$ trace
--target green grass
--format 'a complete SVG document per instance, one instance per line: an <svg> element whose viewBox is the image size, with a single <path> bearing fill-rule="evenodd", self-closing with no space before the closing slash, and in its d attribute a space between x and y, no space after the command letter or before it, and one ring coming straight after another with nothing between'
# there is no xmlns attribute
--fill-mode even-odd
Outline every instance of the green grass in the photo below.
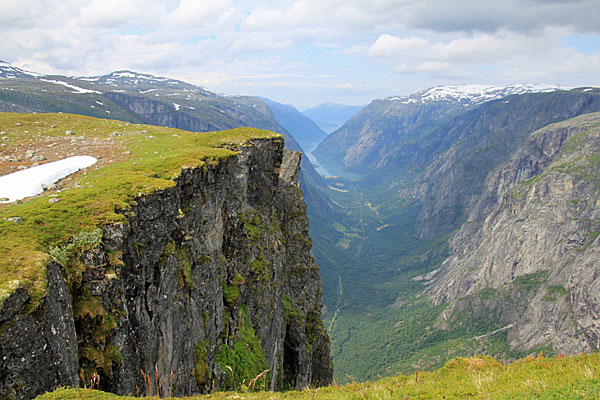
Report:
<svg viewBox="0 0 600 400"><path fill-rule="evenodd" d="M97 119L83 116L62 114L26 114L0 113L0 131L7 131L4 150L8 151L11 145L32 140L40 142L40 147L56 138L64 138L64 131L71 130L90 139L96 138L107 139L112 132L118 132L119 136L112 136L117 160L102 167L91 166L85 174L76 174L80 188L72 187L52 194L59 196L60 201L54 204L48 203L49 196L47 192L23 202L0 206L0 304L18 288L27 288L36 303L45 293L45 266L49 258L49 251L54 246L67 246L72 238L83 232L91 232L96 228L110 223L123 222L126 218L117 210L127 210L139 196L172 187L182 170L188 168L207 167L235 153L223 146L229 143L236 146L249 145L252 138L283 138L272 132L248 128L241 128L218 132L197 133L155 126L130 124L119 121ZM5 219L19 215L23 220L19 225ZM119 155L127 151L132 154Z"/></svg>
<svg viewBox="0 0 600 400"><path fill-rule="evenodd" d="M225 399L246 399L250 400L269 399L275 400L286 399L308 400L313 399L325 400L397 399L594 399L600 398L600 353L571 357L557 358L548 358L541 356L533 356L508 364L502 364L490 357L457 358L450 361L443 367L433 372L419 372L409 375L403 375L382 379L374 382L350 383L342 386L334 385L327 387L296 392L270 393L271 392L245 393L224 392L188 398L193 399L220 400ZM94 390L76 389L59 389L54 392L39 396L39 400L98 399L128 399Z"/></svg>

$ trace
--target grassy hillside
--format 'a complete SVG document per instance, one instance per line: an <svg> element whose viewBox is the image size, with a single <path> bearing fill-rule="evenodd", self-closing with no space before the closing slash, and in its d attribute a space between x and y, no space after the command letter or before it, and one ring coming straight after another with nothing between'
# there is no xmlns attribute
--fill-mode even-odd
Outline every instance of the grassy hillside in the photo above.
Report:
<svg viewBox="0 0 600 400"><path fill-rule="evenodd" d="M65 114L26 114L0 113L0 129L2 133L0 152L2 159L0 173L5 174L33 164L32 160L23 155L30 149L50 162L73 155L89 155L98 158L98 164L62 180L53 190L47 190L38 196L19 202L0 205L0 303L19 287L28 289L35 300L43 296L45 285L44 267L51 254L57 261L66 250L93 241L95 228L104 224L123 221L124 215L116 210L124 210L140 195L173 186L182 169L203 166L235 153L222 147L227 144L241 145L253 138L271 138L280 136L271 132L248 128L241 128L219 132L197 133L175 129Z"/></svg>
<svg viewBox="0 0 600 400"><path fill-rule="evenodd" d="M220 399L307 399L487 399L600 399L600 353L593 354L562 358L547 358L543 356L532 356L513 363L504 365L490 357L460 358L453 359L442 368L432 372L420 372L410 375L403 375L365 383L352 383L342 386L333 385L325 388L307 390L302 392L273 393L265 392L250 393L244 392L233 393L231 392L193 397L197 399L215 400ZM119 396L89 389L60 389L54 392L39 396L38 400L95 399L100 400L133 398Z"/></svg>

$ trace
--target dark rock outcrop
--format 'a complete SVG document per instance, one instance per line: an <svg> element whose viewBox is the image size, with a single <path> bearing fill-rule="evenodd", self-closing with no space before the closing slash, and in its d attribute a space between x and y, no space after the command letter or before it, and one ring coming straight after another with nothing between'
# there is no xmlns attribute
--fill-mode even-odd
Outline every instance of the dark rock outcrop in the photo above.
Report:
<svg viewBox="0 0 600 400"><path fill-rule="evenodd" d="M183 170L174 187L136 199L129 209L121 210L127 222L104 227L101 244L80 254L66 277L60 275L61 268L54 264L48 266L48 294L37 310L26 313L27 296L19 291L6 301L0 311L1 323L0 395L15 393L17 398L28 398L59 386L77 386L79 370L83 370L87 379L94 373L99 373L101 389L128 395L156 393L156 387L148 388L141 371L162 377L159 390L162 395L182 396L240 387L245 374L253 378L267 368L266 387L272 390L323 385L331 382L332 366L329 356L329 340L321 319L321 283L318 268L310 254L312 243L308 235L306 209L298 181L301 154L283 150L283 139L253 141L236 149L238 154L199 168ZM50 370L53 378L41 379Z"/></svg>
<svg viewBox="0 0 600 400"><path fill-rule="evenodd" d="M0 395L4 398L13 398L30 399L47 390L60 386L79 386L77 338L73 318L72 296L66 285L63 269L57 263L50 263L46 269L47 285L47 294L44 303L33 311L29 310L30 296L26 291L18 289L5 301L0 311Z"/></svg>

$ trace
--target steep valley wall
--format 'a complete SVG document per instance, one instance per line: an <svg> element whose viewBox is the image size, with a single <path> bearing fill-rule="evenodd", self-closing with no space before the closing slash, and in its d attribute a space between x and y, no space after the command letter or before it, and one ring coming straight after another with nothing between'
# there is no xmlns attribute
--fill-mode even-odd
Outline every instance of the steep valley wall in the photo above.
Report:
<svg viewBox="0 0 600 400"><path fill-rule="evenodd" d="M476 320L489 320L491 327L506 330L508 344L512 349L531 350L545 347L556 353L571 354L598 350L600 346L600 270L598 265L600 221L599 183L600 113L591 113L550 125L533 133L511 158L487 175L484 192L470 213L468 220L450 240L451 256L443 263L429 292L437 304L448 303L449 307L442 313L437 326L445 329L451 325Z"/></svg>

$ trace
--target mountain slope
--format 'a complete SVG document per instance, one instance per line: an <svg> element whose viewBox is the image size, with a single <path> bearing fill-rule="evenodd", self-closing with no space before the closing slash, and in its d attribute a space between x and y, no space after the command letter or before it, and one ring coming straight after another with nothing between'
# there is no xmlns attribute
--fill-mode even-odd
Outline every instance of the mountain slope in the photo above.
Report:
<svg viewBox="0 0 600 400"><path fill-rule="evenodd" d="M588 114L551 125L532 134L510 160L487 177L485 192L467 222L451 240L451 255L442 265L430 290L436 303L449 302L450 306L439 319L440 326L446 326L456 320L457 315L494 314L508 329L508 343L513 348L528 349L540 346L549 346L557 353L571 354L598 349L600 342L600 269L597 264L600 254L600 202L600 114Z"/></svg>
<svg viewBox="0 0 600 400"><path fill-rule="evenodd" d="M520 150L533 131L558 120L600 110L600 90L588 88L546 93L521 94L482 104L440 124L419 139L404 145L401 159L389 158L390 165L362 179L327 179L329 197L339 205L330 215L329 229L315 234L315 255L323 270L327 319L332 339L332 354L336 367L336 379L341 380L347 375L357 379L372 379L378 374L390 374L434 367L451 357L476 353L499 354L506 360L522 357L532 347L511 345L508 340L507 324L494 312L467 313L474 307L466 306L454 315L451 323L444 325L442 313L447 305L442 299L434 303L422 293L449 254L448 240L458 227L475 229L488 216L494 201L486 200L486 177ZM535 346L535 350L555 351L545 343ZM475 208L482 210L463 224ZM437 280L441 288L445 287L445 277ZM328 254L323 251L323 243L327 243ZM539 336L545 332L533 331ZM533 238L535 232L527 231Z"/></svg>
<svg viewBox="0 0 600 400"><path fill-rule="evenodd" d="M562 91L516 95L486 103L474 110L457 117L435 130L415 146L416 150L410 157L393 160L394 164L401 165L409 164L411 168L424 166L426 170L420 184L425 190L423 197L424 205L417 222L419 234L423 237L449 232L458 227L465 217L465 212L481 194L485 177L495 167L506 160L513 152L519 148L530 133L546 125L582 114L600 111L600 89L575 89L568 91Z"/></svg>

